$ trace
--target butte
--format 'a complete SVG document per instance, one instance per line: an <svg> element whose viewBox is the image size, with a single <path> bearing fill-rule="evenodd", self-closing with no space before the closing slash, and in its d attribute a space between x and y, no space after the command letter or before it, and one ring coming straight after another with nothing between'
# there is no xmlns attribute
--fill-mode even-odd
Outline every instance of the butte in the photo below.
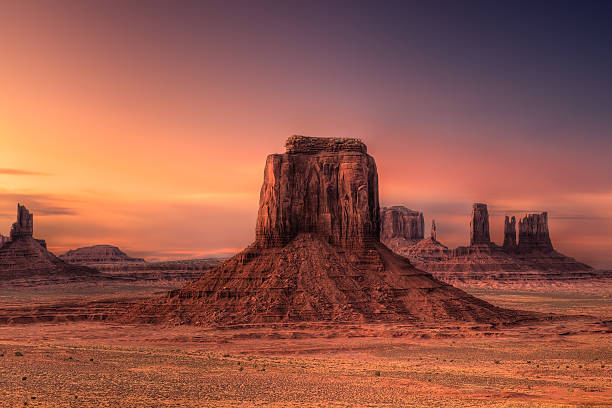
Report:
<svg viewBox="0 0 612 408"><path fill-rule="evenodd" d="M241 252L183 288L170 292L166 297L152 300L133 309L129 314L142 321L208 325L312 321L363 322L438 321L442 320L499 323L508 323L532 316L526 313L499 308L441 281L411 265L408 259L395 254L380 242L380 214L377 170L374 158L367 154L367 146L358 139L322 138L292 136L286 141L286 153L269 155L266 162L258 212L255 241Z"/></svg>

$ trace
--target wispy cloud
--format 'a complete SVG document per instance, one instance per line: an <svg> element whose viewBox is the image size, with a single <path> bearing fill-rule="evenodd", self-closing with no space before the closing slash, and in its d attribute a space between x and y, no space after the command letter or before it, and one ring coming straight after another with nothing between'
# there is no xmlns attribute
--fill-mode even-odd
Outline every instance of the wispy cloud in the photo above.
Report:
<svg viewBox="0 0 612 408"><path fill-rule="evenodd" d="M36 176L49 176L50 174L48 173L38 172L19 169L4 168L0 168L0 175L15 175Z"/></svg>
<svg viewBox="0 0 612 408"><path fill-rule="evenodd" d="M8 193L0 191L0 212L3 214L12 214L11 209L15 208L18 203L24 204L38 216L65 215L77 215L78 211L71 205L71 200L67 200L50 194L36 194Z"/></svg>

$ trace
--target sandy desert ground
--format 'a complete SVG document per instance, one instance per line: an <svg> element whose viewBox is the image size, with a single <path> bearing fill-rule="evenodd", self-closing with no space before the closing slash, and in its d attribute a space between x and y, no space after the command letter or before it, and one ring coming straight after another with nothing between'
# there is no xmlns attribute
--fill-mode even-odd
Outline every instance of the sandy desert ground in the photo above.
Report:
<svg viewBox="0 0 612 408"><path fill-rule="evenodd" d="M438 327L421 325L361 324L296 324L209 329L185 326L173 327L123 325L91 321L0 325L0 399L2 406L85 407L322 406L413 406L446 407L486 406L515 407L612 406L612 337L610 333L611 303L609 290L603 288L599 294L513 292L474 290L475 294L502 306L558 313L587 313L594 317L553 320L542 324L501 328L484 325L442 325ZM18 304L51 304L85 296L89 299L136 297L169 289L155 286L123 287L78 285L71 288L21 288L0 290L0 306L6 311Z"/></svg>

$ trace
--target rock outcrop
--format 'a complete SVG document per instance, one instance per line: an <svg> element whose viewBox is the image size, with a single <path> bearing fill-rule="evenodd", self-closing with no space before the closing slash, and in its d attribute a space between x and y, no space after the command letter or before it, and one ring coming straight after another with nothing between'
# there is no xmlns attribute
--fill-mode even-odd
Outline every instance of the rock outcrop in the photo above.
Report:
<svg viewBox="0 0 612 408"><path fill-rule="evenodd" d="M25 206L18 204L17 215L17 220L12 226L10 233L10 238L12 242L16 240L33 236L33 215L27 210Z"/></svg>
<svg viewBox="0 0 612 408"><path fill-rule="evenodd" d="M380 239L382 243L397 253L401 253L402 249L413 245L424 238L424 218L421 212L411 210L403 206L394 206L392 207L386 207L381 210L381 228Z"/></svg>
<svg viewBox="0 0 612 408"><path fill-rule="evenodd" d="M108 264L132 262L145 262L144 258L135 258L128 256L125 252L121 251L118 247L110 245L93 245L95 246L84 247L73 250L70 250L58 257L66 262L74 264L84 264L89 265Z"/></svg>
<svg viewBox="0 0 612 408"><path fill-rule="evenodd" d="M515 251L517 247L516 234L516 220L513 215L510 219L508 215L505 217L504 234L504 239L503 246L504 250L511 253Z"/></svg>
<svg viewBox="0 0 612 408"><path fill-rule="evenodd" d="M330 139L293 136L286 143L287 153L270 155L266 162L254 243L240 253L180 290L170 292L167 298L151 300L132 311L131 318L138 320L209 325L304 321L418 321L459 320L485 322L510 322L525 314L498 308L434 278L429 274L413 267L406 258L395 255L379 241L380 219L376 165L363 143L355 139Z"/></svg>
<svg viewBox="0 0 612 408"><path fill-rule="evenodd" d="M302 232L315 234L333 244L348 248L357 248L378 240L380 230L377 175L374 159L367 154L366 146L358 139L323 139L293 136L286 141L286 154L273 154L267 157L256 228L256 244L264 249L286 244Z"/></svg>
<svg viewBox="0 0 612 408"><path fill-rule="evenodd" d="M486 204L480 203L473 203L472 217L470 223L470 246L481 244L487 245L491 243L490 238L488 209Z"/></svg>
<svg viewBox="0 0 612 408"><path fill-rule="evenodd" d="M554 251L549 234L548 223L548 218L547 211L539 214L527 214L519 220L519 240L517 250L521 253L527 253L537 251L547 253Z"/></svg>
<svg viewBox="0 0 612 408"><path fill-rule="evenodd" d="M570 284L601 278L600 274L589 266L554 250L549 235L546 213L525 215L519 222L519 239L516 243L516 218L506 216L504 228L504 242L502 247L490 242L488 214L486 204L476 203L473 207L470 229L470 245L447 250L433 239L422 241L412 246L395 251L407 257L418 267L431 273L440 280L460 286L502 287L515 286L525 288L555 284Z"/></svg>
<svg viewBox="0 0 612 408"><path fill-rule="evenodd" d="M11 238L0 247L0 281L11 281L26 285L32 285L52 283L77 281L99 277L99 272L94 269L82 266L70 265L64 262L47 250L45 242L33 238L33 216L25 207L18 204L17 220L13 225L11 231Z"/></svg>

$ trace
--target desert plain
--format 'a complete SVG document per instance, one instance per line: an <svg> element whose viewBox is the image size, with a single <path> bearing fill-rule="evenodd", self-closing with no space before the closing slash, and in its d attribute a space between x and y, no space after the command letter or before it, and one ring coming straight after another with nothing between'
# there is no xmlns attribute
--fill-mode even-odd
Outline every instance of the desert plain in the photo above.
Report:
<svg viewBox="0 0 612 408"><path fill-rule="evenodd" d="M5 407L180 407L295 406L348 407L358 406L505 407L600 407L612 405L612 340L610 324L612 309L609 286L546 291L546 289L526 291L472 289L471 293L499 306L555 314L549 321L504 327L470 323L448 324L338 323L322 322L262 324L211 327L129 324L78 318L78 309L83 300L129 302L169 290L168 284L152 285L74 283L66 285L0 289L0 306L3 316L23 316L27 310L68 310L65 315L47 316L45 321L0 325L0 400Z"/></svg>

